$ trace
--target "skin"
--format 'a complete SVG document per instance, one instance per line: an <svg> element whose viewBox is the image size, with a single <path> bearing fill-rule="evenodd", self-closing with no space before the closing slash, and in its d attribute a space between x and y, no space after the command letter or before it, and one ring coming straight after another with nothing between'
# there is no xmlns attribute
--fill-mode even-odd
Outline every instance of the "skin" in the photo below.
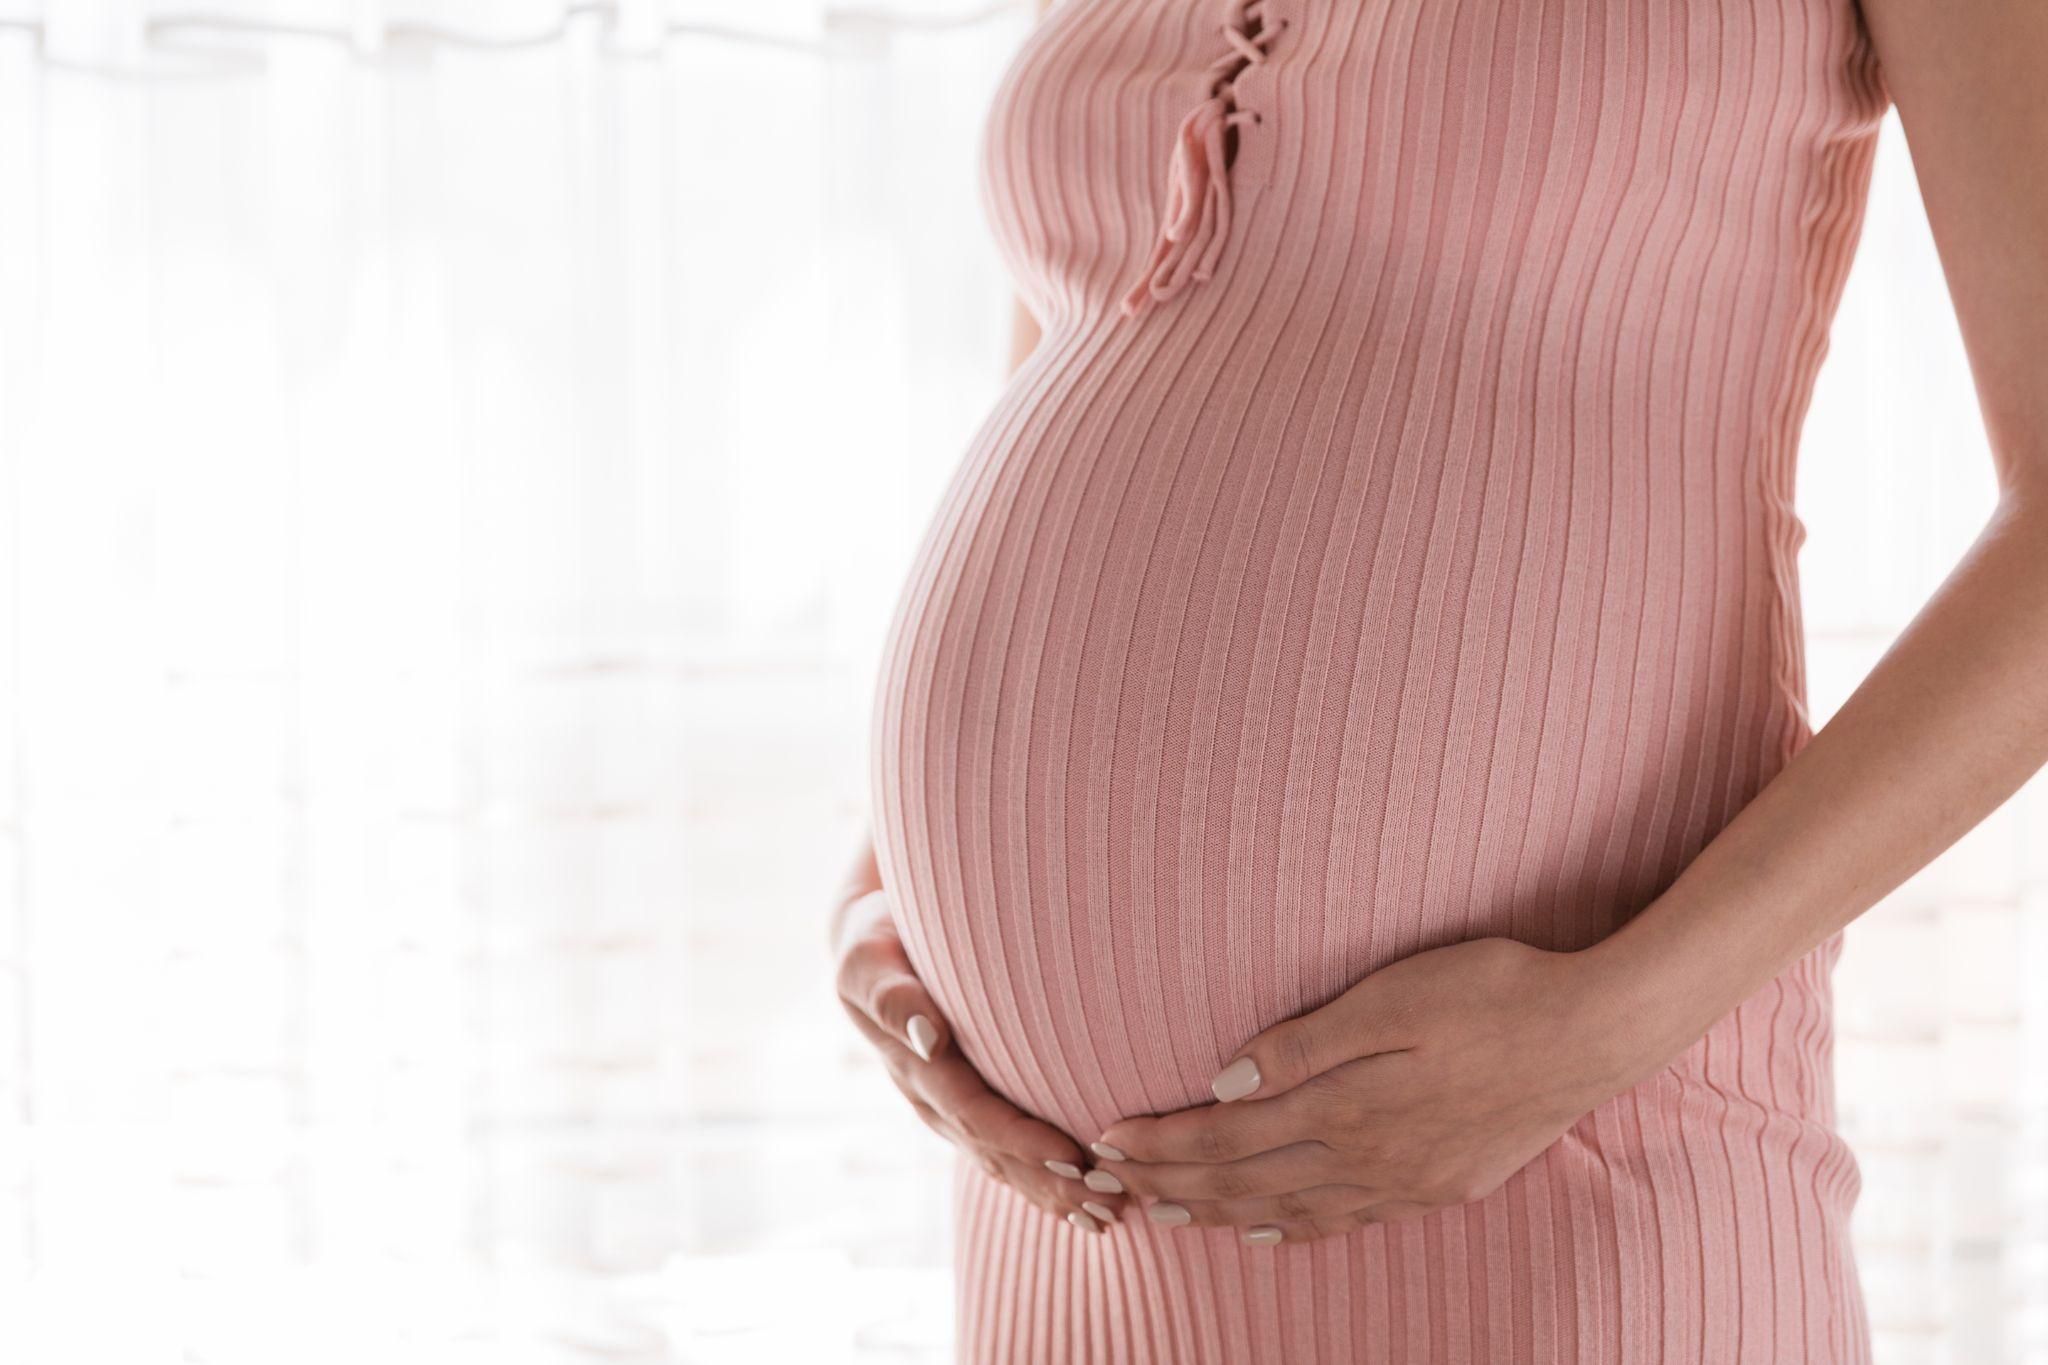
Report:
<svg viewBox="0 0 2048 1365"><path fill-rule="evenodd" d="M1229 1101L1119 1122L1099 1137L1127 1159L1099 1161L1160 1222L1237 1228L1255 1244L1306 1241L1483 1199L1597 1105L1666 1067L1730 1011L1949 847L2048 762L2048 430L2048 175L2048 7L2037 0L1983 0L1959 7L1928 0L1861 0L1907 138L1976 384L2000 488L1996 507L1969 551L1847 703L1658 898L1600 944L1563 954L1490 938L1423 952L1371 974L1328 1005L1251 1038L1222 1075L1257 1080Z"/></svg>
<svg viewBox="0 0 2048 1365"><path fill-rule="evenodd" d="M911 968L893 921L870 842L857 858L838 897L831 923L839 998L855 1024L879 1052L892 1079L927 1126L977 1160L990 1175L1007 1184L1046 1211L1094 1234L1121 1217L1127 1201L1124 1195L1094 1191L1082 1183L1089 1157L1072 1137L1022 1111L992 1089L953 1044L950 1028ZM929 1046L920 1052L910 1022L917 1017L930 1022ZM1048 1163L1060 1163L1069 1176L1049 1168Z"/></svg>

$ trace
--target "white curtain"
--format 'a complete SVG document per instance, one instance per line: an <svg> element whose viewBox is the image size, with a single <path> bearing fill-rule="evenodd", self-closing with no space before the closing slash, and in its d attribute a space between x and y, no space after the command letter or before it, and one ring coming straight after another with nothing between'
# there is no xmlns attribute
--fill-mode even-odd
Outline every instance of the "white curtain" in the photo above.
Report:
<svg viewBox="0 0 2048 1365"><path fill-rule="evenodd" d="M862 826L870 675L887 611L932 500L1002 379L1009 300L973 191L979 112L1029 18L1021 4L501 0L0 0L0 1359L34 1362L939 1362L949 1336L943 1148L909 1116L832 1001L822 937L828 896ZM2048 810L2027 796L1853 931L1841 976L1843 1115L1867 1176L1856 1232L1885 1361L2033 1365L2048 1359ZM1848 691L1960 550L1990 503L1989 460L1896 128L1809 431L1801 493L1816 719Z"/></svg>

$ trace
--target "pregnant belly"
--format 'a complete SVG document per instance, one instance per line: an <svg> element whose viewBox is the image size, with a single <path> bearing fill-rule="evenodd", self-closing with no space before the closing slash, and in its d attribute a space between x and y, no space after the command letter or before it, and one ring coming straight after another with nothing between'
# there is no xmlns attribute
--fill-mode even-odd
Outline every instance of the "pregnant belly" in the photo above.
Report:
<svg viewBox="0 0 2048 1365"><path fill-rule="evenodd" d="M1721 617L1657 602L1659 573L1598 574L1612 546L1576 534L1564 499L1473 503L1456 519L1417 490L1424 463L1278 451L1167 457L1050 445L968 461L907 584L879 682L873 759L878 853L912 960L982 1072L1014 1101L1086 1140L1119 1117L1203 1101L1213 1073L1256 1031L1322 1003L1381 965L1433 946L1496 933L1559 949L1593 942L1659 890L1761 779L1765 709L1752 705L1748 733L1731 733L1727 697L1746 693Z"/></svg>

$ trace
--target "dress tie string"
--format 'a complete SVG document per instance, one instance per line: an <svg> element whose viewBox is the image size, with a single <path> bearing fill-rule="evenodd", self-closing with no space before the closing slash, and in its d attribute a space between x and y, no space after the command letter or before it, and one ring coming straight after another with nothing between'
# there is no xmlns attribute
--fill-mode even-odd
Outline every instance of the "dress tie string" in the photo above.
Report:
<svg viewBox="0 0 2048 1365"><path fill-rule="evenodd" d="M1209 95L1185 116L1176 132L1164 214L1150 260L1121 302L1123 316L1135 316L1149 300L1164 301L1176 295L1190 280L1209 280L1228 236L1232 210L1228 134L1233 127L1262 121L1260 113L1237 106L1232 83L1243 70L1266 60L1266 47L1288 21L1267 25L1263 18L1264 0L1223 0L1225 11L1222 33L1229 50L1210 65Z"/></svg>

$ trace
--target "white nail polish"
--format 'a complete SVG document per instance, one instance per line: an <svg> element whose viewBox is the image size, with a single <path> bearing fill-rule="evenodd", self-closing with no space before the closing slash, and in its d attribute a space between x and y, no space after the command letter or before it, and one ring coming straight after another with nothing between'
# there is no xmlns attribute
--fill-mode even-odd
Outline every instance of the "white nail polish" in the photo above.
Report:
<svg viewBox="0 0 2048 1365"><path fill-rule="evenodd" d="M1097 1155L1106 1160L1117 1161L1124 1161L1129 1159L1124 1152L1110 1144L1100 1141L1091 1144L1091 1150Z"/></svg>
<svg viewBox="0 0 2048 1365"><path fill-rule="evenodd" d="M912 1048L922 1060L930 1061L938 1035L935 1027L924 1015L914 1015L908 1020L907 1029L909 1041Z"/></svg>
<svg viewBox="0 0 2048 1365"><path fill-rule="evenodd" d="M1116 1222L1116 1214L1106 1206L1092 1201L1083 1201L1082 1208L1094 1217L1104 1223Z"/></svg>
<svg viewBox="0 0 2048 1365"><path fill-rule="evenodd" d="M1283 1241L1283 1234L1280 1228L1269 1226L1258 1226L1247 1230L1243 1237L1244 1242L1255 1245L1272 1245Z"/></svg>
<svg viewBox="0 0 2048 1365"><path fill-rule="evenodd" d="M1242 1057L1231 1063L1212 1081L1212 1092L1219 1101L1229 1102L1241 1099L1254 1093L1261 1083L1261 1077L1255 1060L1249 1057Z"/></svg>
<svg viewBox="0 0 2048 1365"><path fill-rule="evenodd" d="M1044 1162L1045 1168L1054 1174L1069 1179L1079 1179L1082 1175L1080 1168L1074 1164L1064 1161L1048 1160Z"/></svg>
<svg viewBox="0 0 2048 1365"><path fill-rule="evenodd" d="M1121 1193L1125 1190L1120 1180L1111 1173L1100 1170L1090 1170L1085 1175L1084 1182L1090 1189L1106 1193Z"/></svg>
<svg viewBox="0 0 2048 1365"><path fill-rule="evenodd" d="M1166 1226L1183 1226L1191 1222L1191 1213L1183 1206L1168 1201L1152 1204L1147 1211L1147 1215L1153 1222Z"/></svg>
<svg viewBox="0 0 2048 1365"><path fill-rule="evenodd" d="M1088 1214L1074 1210L1067 1215L1068 1221L1077 1228L1085 1232L1094 1232L1099 1230L1099 1225Z"/></svg>

